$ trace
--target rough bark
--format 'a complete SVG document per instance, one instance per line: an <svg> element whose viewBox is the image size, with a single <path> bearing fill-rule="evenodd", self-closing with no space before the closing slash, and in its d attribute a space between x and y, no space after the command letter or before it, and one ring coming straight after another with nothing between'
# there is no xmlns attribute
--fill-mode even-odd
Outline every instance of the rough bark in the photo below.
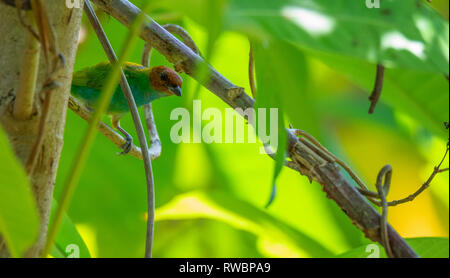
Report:
<svg viewBox="0 0 450 278"><path fill-rule="evenodd" d="M40 219L40 226L38 236L34 245L26 252L25 257L35 257L39 256L45 243L54 184L62 148L67 105L81 19L82 9L69 9L63 0L56 1L42 1L46 8L49 21L53 25L60 53L65 57L65 67L58 73L57 80L62 86L52 91L52 95L49 114L41 147L34 170L29 176L35 198ZM18 86L23 53L26 30L20 23L16 9L0 2L0 32L1 36L0 45L0 124L8 136L15 153L20 161L25 165L37 136L38 128L41 115L44 96L41 91L43 84L47 77L47 68L46 61L41 51L40 63L32 116L26 120L18 120L14 118L12 111ZM8 257L8 251L0 237L0 257Z"/></svg>

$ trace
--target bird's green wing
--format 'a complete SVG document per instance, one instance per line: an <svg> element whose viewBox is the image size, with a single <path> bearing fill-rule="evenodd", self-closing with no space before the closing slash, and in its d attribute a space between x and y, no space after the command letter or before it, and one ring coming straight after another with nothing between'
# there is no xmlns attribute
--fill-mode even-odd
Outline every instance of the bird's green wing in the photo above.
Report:
<svg viewBox="0 0 450 278"><path fill-rule="evenodd" d="M101 89L107 78L110 71L112 67L109 62L103 62L94 66L86 68L77 72L73 74L73 78L72 83L74 85L87 87L95 89ZM145 68L138 64L127 62L122 67L127 78L127 79L131 79L136 78L136 75L142 75L148 74Z"/></svg>
<svg viewBox="0 0 450 278"><path fill-rule="evenodd" d="M82 70L75 72L73 75L72 85L81 86L96 89L101 89L106 80L111 69L111 64L108 62L103 62L91 67L86 68Z"/></svg>

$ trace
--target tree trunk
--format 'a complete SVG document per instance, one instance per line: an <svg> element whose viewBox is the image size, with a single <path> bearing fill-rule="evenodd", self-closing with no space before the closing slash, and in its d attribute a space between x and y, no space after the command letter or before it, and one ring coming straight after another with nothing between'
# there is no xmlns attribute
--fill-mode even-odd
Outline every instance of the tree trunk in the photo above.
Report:
<svg viewBox="0 0 450 278"><path fill-rule="evenodd" d="M34 169L29 175L30 181L35 198L40 219L40 226L38 236L32 247L26 252L25 257L39 257L45 243L47 231L54 184L63 143L63 138L68 98L70 88L82 13L82 8L67 8L65 0L57 0L55 1L41 1L47 10L48 20L54 29L59 50L65 59L65 67L58 73L57 80L62 86L52 91L52 96L42 146L39 151ZM36 141L39 124L42 113L42 106L45 95L41 91L43 84L47 77L47 65L41 48L41 54L35 92L33 113L28 120L18 120L12 114L21 70L22 58L24 54L26 30L20 22L16 8L3 4L0 0L0 32L1 36L0 45L0 123L7 134L16 155L23 165L27 162L32 148ZM0 257L9 257L7 248L0 237Z"/></svg>

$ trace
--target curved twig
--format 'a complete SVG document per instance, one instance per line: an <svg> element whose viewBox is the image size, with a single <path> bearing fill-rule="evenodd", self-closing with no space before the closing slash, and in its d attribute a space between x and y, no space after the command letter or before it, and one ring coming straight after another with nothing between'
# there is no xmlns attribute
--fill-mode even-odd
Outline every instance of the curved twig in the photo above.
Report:
<svg viewBox="0 0 450 278"><path fill-rule="evenodd" d="M387 218L388 206L386 198L389 192L391 182L392 174L392 166L386 164L380 171L377 177L376 187L378 192L379 197L381 201L382 206L381 225L381 235L384 247L386 251L387 256L391 258L395 257L393 253L390 245L388 233L387 228ZM383 177L384 179L384 185L383 182Z"/></svg>
<svg viewBox="0 0 450 278"><path fill-rule="evenodd" d="M149 103L144 106L144 113L146 121L147 128L149 136L150 146L148 151L149 151L151 159L154 160L160 157L162 148L161 142L158 134L154 118L152 110L152 105L153 104ZM151 44L147 42L144 47L142 56L141 63L144 67L149 67L150 65L151 50L152 50Z"/></svg>
<svg viewBox="0 0 450 278"><path fill-rule="evenodd" d="M151 103L144 105L144 112L146 120L147 127L149 135L150 145L149 151L151 159L154 160L159 157L160 157L162 148L161 143L156 127L152 110L152 104ZM178 35L183 40L184 44L194 51L195 53L200 55L200 52L197 46L189 34L185 29L180 26L173 24L167 24L162 26L170 33ZM152 50L152 46L151 42L146 42L144 48L141 60L141 64L145 67L150 67L150 62ZM177 67L175 64L175 70Z"/></svg>
<svg viewBox="0 0 450 278"><path fill-rule="evenodd" d="M369 98L370 102L371 100L371 105L369 109L369 114L373 114L376 106L380 98L383 86L384 80L385 68L383 65L379 64L377 65L376 78L375 85L371 95Z"/></svg>
<svg viewBox="0 0 450 278"><path fill-rule="evenodd" d="M255 100L256 98L256 86L255 81L254 66L255 68L254 53L253 45L250 41L249 61L249 82L251 90L252 95Z"/></svg>
<svg viewBox="0 0 450 278"><path fill-rule="evenodd" d="M199 49L192 38L186 30L180 26L175 24L166 24L162 26L165 28L163 29L165 29L172 34L177 34L175 35L181 36L180 37L185 45L189 47L193 52L201 56L202 56Z"/></svg>
<svg viewBox="0 0 450 278"><path fill-rule="evenodd" d="M389 202L388 203L389 206L394 206L412 201L424 191L429 187L432 181L437 174L450 170L448 168L442 169L440 169L441 166L447 155L449 151L449 148L447 144L447 148L445 153L441 161L438 166L434 167L432 174L430 176L424 184L415 192L407 197L402 199Z"/></svg>

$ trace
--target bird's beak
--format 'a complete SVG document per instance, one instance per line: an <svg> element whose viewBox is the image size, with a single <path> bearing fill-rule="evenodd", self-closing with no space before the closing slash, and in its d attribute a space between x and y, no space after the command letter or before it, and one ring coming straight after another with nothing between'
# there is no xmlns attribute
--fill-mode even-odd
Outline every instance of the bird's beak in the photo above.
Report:
<svg viewBox="0 0 450 278"><path fill-rule="evenodd" d="M174 95L178 96L182 96L182 92L180 86L176 86L172 87L169 89L171 93L172 92Z"/></svg>

